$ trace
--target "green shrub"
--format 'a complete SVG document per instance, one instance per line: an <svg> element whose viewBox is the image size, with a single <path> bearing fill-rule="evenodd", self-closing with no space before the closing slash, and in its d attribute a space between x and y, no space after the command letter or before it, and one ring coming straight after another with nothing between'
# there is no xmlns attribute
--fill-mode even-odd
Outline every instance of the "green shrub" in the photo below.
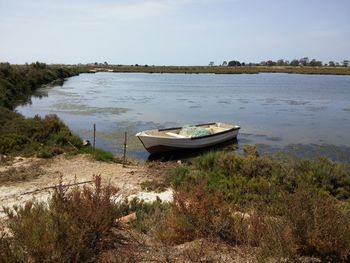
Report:
<svg viewBox="0 0 350 263"><path fill-rule="evenodd" d="M193 166L185 166L177 168L173 171L173 175L169 177L170 183L176 189L180 187L185 187L189 188L204 179L208 180L208 187L212 189L216 189L223 193L226 199L230 200L236 203L261 202L269 205L279 199L283 192L293 193L298 186L305 185L318 191L323 192L335 197L340 200L347 200L350 196L350 168L346 165L331 161L325 158L321 158L313 160L292 159L282 160L276 158L260 157L252 151L252 154L247 154L247 156L240 156L233 153L217 152L212 152L197 158L193 162Z"/></svg>
<svg viewBox="0 0 350 263"><path fill-rule="evenodd" d="M73 135L65 124L55 115L49 115L43 118L36 116L33 118L24 119L21 115L10 111L6 109L0 108L0 132L2 135L0 138L0 154L12 154L37 155L40 157L50 157L61 153L65 151L74 151L81 146L80 140L78 137Z"/></svg>
<svg viewBox="0 0 350 263"><path fill-rule="evenodd" d="M289 158L276 158L260 157L253 148L245 152L245 156L239 156L231 153L213 152L200 157L194 161L192 166L184 166L174 169L174 176L169 176L170 182L177 191L173 205L159 226L160 230L158 236L166 243L177 244L192 240L196 238L210 236L219 237L227 241L260 247L262 259L272 258L295 260L301 256L316 256L324 260L347 261L350 257L350 209L347 205L350 195L350 170L348 165L337 163L324 158L312 160Z"/></svg>
<svg viewBox="0 0 350 263"><path fill-rule="evenodd" d="M157 225L163 214L169 209L170 205L169 203L164 203L159 199L153 202L146 202L137 198L133 198L132 200L125 199L120 205L119 211L120 211L122 215L127 215L135 212L137 217L138 218L130 223L134 228L144 233L146 233L153 229L155 225Z"/></svg>

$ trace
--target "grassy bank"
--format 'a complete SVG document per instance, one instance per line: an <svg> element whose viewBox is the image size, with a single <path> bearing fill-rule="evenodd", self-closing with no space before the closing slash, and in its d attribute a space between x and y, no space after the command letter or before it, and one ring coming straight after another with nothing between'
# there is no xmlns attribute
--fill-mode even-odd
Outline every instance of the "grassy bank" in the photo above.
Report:
<svg viewBox="0 0 350 263"><path fill-rule="evenodd" d="M42 118L38 116L26 119L21 115L13 110L16 106L27 101L36 89L45 84L56 82L62 82L67 78L79 74L80 70L77 68L70 68L47 66L46 64L37 62L29 65L12 65L5 63L0 63L0 154L6 154L37 155L40 157L49 157L63 152L64 151L75 149L80 143L80 139L73 135L65 124L56 116L52 115Z"/></svg>
<svg viewBox="0 0 350 263"><path fill-rule="evenodd" d="M36 90L44 85L55 83L62 83L66 78L74 76L87 71L87 68L77 67L71 67L49 66L43 63L38 62L28 65L11 65L7 63L0 63L0 154L11 155L19 155L30 156L34 155L45 158L66 152L74 152L89 153L99 160L108 161L113 160L112 154L99 150L94 151L88 147L79 151L81 144L80 138L72 134L68 127L55 115L50 115L43 117L25 118L20 114L14 111L15 107L30 100L30 97Z"/></svg>
<svg viewBox="0 0 350 263"><path fill-rule="evenodd" d="M205 66L108 66L108 69L111 69L115 72L129 72L152 73L178 73L197 74L202 73L225 74L246 74L269 73L279 73L302 74L312 74L335 75L350 75L350 67L313 67L307 66L303 67L297 66L298 67L286 66L241 66L237 67L217 66L213 67Z"/></svg>

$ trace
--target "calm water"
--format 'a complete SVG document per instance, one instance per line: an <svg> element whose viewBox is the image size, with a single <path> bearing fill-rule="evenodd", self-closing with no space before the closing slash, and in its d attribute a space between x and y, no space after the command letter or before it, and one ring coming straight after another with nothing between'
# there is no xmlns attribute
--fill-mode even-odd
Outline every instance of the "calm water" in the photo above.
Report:
<svg viewBox="0 0 350 263"><path fill-rule="evenodd" d="M119 154L122 150L124 131L128 131L128 155L145 160L149 155L134 136L136 132L147 129L196 123L218 121L238 124L242 127L238 139L238 144L257 144L262 152L286 151L308 156L326 155L338 160L350 160L350 76L333 76L286 74L223 75L205 74L166 74L99 73L95 74L84 74L70 78L61 86L43 88L32 98L31 103L17 108L18 111L26 116L42 115L55 113L76 133L83 138L91 140L93 123L97 125L97 146Z"/></svg>

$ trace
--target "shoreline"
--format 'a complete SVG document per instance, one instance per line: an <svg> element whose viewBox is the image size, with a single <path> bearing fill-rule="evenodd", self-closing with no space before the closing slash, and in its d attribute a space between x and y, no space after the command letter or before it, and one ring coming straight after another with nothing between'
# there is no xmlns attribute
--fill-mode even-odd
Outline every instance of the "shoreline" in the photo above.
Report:
<svg viewBox="0 0 350 263"><path fill-rule="evenodd" d="M287 66L241 66L237 67L219 66L150 66L146 65L142 66L118 66L110 65L108 66L99 67L87 66L85 68L84 73L93 73L103 72L118 73L135 73L166 74L168 73L175 74L243 74L276 73L298 74L317 75L350 75L350 67L313 67L307 66L303 67L299 66L295 67Z"/></svg>

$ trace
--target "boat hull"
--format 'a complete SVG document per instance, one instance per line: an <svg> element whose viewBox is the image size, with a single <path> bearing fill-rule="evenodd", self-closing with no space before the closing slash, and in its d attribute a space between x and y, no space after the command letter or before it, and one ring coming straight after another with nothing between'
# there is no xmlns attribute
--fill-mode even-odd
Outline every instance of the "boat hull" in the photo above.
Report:
<svg viewBox="0 0 350 263"><path fill-rule="evenodd" d="M203 148L215 145L226 141L235 139L237 136L239 131L239 127L237 128L233 128L223 132L218 133L200 137L184 138L173 138L155 137L144 134L142 132L135 135L140 139L140 140L147 151L151 153L167 152L172 151L188 149L196 149Z"/></svg>

